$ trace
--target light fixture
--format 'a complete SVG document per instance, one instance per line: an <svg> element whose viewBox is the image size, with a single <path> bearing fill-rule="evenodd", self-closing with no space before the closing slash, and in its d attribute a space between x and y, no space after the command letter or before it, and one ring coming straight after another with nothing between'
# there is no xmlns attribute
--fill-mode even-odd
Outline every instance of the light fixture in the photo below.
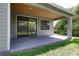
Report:
<svg viewBox="0 0 79 59"><path fill-rule="evenodd" d="M31 10L34 9L30 7L29 9Z"/></svg>

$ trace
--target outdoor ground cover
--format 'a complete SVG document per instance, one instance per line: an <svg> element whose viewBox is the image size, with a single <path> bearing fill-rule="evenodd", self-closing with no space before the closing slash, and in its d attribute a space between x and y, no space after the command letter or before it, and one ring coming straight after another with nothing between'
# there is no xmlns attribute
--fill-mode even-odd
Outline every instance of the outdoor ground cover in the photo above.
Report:
<svg viewBox="0 0 79 59"><path fill-rule="evenodd" d="M67 41L56 42L56 43L43 46L42 46L38 48L33 49L33 50L28 52L24 51L23 53L23 51L17 52L11 52L7 55L16 56L68 56L72 55L70 56L79 55L79 39L78 38L74 38L76 39L73 39L69 41L65 40Z"/></svg>

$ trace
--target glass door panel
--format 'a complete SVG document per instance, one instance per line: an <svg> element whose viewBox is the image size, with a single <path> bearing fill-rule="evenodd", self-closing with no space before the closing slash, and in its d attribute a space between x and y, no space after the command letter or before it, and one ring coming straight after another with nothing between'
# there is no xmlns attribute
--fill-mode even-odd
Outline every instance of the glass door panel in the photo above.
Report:
<svg viewBox="0 0 79 59"><path fill-rule="evenodd" d="M19 16L17 18L17 36L20 37L27 37L28 35L28 28L27 30L28 26L28 23L27 18L26 18Z"/></svg>
<svg viewBox="0 0 79 59"><path fill-rule="evenodd" d="M37 27L36 29L37 25L36 23L37 21L37 20L33 18L25 17L21 16L17 16L17 36L20 37L30 37L38 35L37 34Z"/></svg>
<svg viewBox="0 0 79 59"><path fill-rule="evenodd" d="M29 36L31 37L36 36L36 20L32 18L29 18Z"/></svg>

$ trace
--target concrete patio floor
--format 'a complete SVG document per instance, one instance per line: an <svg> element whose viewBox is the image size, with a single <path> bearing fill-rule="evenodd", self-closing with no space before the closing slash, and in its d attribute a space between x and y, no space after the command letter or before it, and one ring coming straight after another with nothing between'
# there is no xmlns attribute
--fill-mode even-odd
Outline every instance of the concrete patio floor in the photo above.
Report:
<svg viewBox="0 0 79 59"><path fill-rule="evenodd" d="M15 39L11 39L11 51L17 51L21 50L28 49L40 46L48 44L54 43L58 41L64 40L68 37L64 36L58 35L52 35L50 36L45 36L34 38L30 37L20 38Z"/></svg>

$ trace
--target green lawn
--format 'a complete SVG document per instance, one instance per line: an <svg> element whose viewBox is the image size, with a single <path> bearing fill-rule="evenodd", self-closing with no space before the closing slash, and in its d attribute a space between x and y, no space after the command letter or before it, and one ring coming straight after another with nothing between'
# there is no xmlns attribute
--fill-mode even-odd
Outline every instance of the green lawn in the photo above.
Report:
<svg viewBox="0 0 79 59"><path fill-rule="evenodd" d="M44 56L42 55L47 56L61 56L68 55L66 56L73 55L71 56L75 55L79 55L79 39L73 39L70 41L66 41L58 42L54 44L51 44L43 46L42 47L36 48L29 52L22 52L24 51L20 52L10 52L9 55L14 56Z"/></svg>

